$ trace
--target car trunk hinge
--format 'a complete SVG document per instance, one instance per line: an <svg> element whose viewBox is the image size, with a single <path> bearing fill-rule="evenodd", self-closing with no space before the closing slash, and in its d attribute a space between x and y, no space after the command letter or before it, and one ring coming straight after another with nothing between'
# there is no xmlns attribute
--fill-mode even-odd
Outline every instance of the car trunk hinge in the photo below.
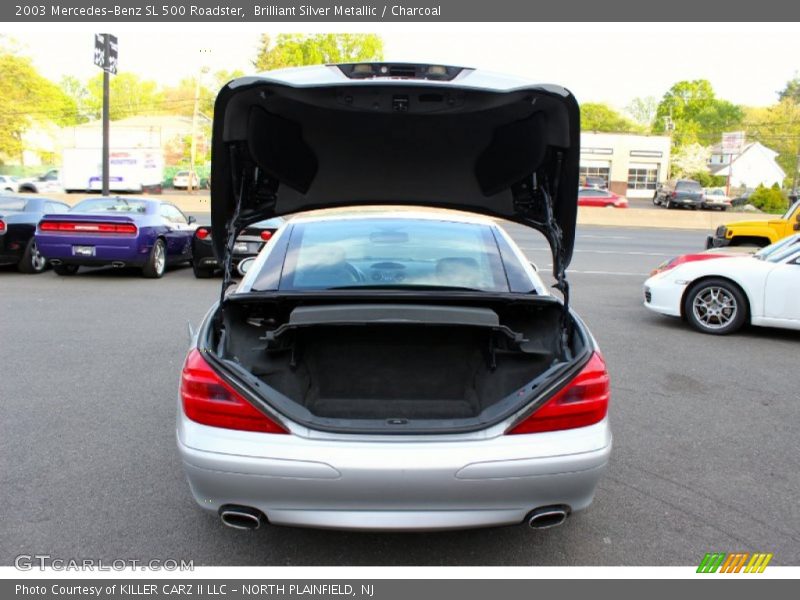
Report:
<svg viewBox="0 0 800 600"><path fill-rule="evenodd" d="M224 302L225 294L231 283L233 259L233 253L235 245L242 200L246 192L247 178L243 171L239 186L238 194L236 194L234 211L231 218L227 224L226 250L223 263L223 280L221 288L220 305Z"/></svg>
<svg viewBox="0 0 800 600"><path fill-rule="evenodd" d="M225 256L223 262L223 278L220 301L222 304L233 275L233 254L237 236L241 228L253 222L267 218L263 215L270 210L274 211L277 199L278 180L270 178L262 169L249 159L249 154L242 152L240 148L235 145L231 147L231 163L233 167L232 187L234 191L235 206L231 218L226 224L227 231ZM248 207L243 210L243 204ZM237 165L239 174L237 178Z"/></svg>
<svg viewBox="0 0 800 600"><path fill-rule="evenodd" d="M557 197L561 160L561 152L557 156L557 166L553 194L548 191L547 181L533 173L512 187L514 208L527 224L543 233L551 246L553 259L553 275L556 281L553 287L561 292L563 299L563 305L561 317L561 326L560 355L565 361L570 359L570 343L572 332L572 322L569 315L570 303L570 290L566 275L566 252L564 246L563 233L555 217L553 207L553 197Z"/></svg>

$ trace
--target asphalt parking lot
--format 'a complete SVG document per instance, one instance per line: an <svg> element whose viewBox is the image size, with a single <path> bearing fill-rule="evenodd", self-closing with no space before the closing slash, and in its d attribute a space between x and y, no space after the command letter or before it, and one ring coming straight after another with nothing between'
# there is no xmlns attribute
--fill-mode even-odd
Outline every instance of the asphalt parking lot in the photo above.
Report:
<svg viewBox="0 0 800 600"><path fill-rule="evenodd" d="M0 564L10 565L18 554L48 554L55 558L152 559L193 559L196 565L694 565L709 551L757 551L774 553L772 565L800 563L800 394L797 355L800 332L754 329L724 339L695 333L679 321L652 315L641 306L641 285L650 269L668 257L702 247L706 232L623 228L581 227L571 271L573 303L599 341L614 383L611 416L616 441L611 464L591 508L556 529L534 531L521 527L432 534L360 534L271 527L253 532L232 531L198 509L190 496L175 447L174 422L179 372L188 342L187 321L196 324L219 293L219 280L195 280L189 267L170 271L160 280L143 280L137 273L104 269L62 279L50 271L39 276L19 275L13 268L0 268L0 449ZM512 225L509 230L543 273L550 263L546 241L537 234Z"/></svg>

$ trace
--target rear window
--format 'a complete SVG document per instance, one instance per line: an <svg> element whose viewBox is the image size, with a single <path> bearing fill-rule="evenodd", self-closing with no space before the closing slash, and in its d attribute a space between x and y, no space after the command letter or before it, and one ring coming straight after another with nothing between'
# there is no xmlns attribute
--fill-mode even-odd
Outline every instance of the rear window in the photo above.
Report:
<svg viewBox="0 0 800 600"><path fill-rule="evenodd" d="M481 224L405 219L369 219L365 220L337 220L299 223L293 228L278 289L292 291L368 287L410 288L427 287L507 292L509 288L495 239L490 228Z"/></svg>
<svg viewBox="0 0 800 600"><path fill-rule="evenodd" d="M676 190L693 191L700 191L701 187L699 183L694 181L679 181L676 185Z"/></svg>
<svg viewBox="0 0 800 600"><path fill-rule="evenodd" d="M24 211L27 201L23 199L15 198L0 198L0 212L19 212Z"/></svg>
<svg viewBox="0 0 800 600"><path fill-rule="evenodd" d="M141 214L146 213L147 205L146 201L134 200L119 198L112 199L93 199L85 200L75 205L70 212L77 213L90 213L101 212L124 213L137 213Z"/></svg>

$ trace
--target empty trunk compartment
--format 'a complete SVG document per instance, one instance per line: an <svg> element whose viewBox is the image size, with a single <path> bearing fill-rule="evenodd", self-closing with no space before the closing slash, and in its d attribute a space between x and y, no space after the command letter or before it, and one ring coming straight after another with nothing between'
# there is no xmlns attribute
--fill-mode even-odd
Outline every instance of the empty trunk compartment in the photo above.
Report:
<svg viewBox="0 0 800 600"><path fill-rule="evenodd" d="M504 307L498 312L486 307L357 304L303 307L283 311L257 304L229 305L224 314L225 327L217 355L233 362L317 418L349 420L439 420L451 422L474 418L514 394L526 403L532 400L524 388L557 364L561 308L553 304Z"/></svg>

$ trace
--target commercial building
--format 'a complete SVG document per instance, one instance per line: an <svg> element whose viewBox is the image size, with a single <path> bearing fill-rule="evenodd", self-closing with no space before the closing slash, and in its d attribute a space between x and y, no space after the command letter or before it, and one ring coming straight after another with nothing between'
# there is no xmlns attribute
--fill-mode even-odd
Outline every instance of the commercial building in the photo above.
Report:
<svg viewBox="0 0 800 600"><path fill-rule="evenodd" d="M667 136L654 136L630 134L598 133L581 133L581 149L580 172L581 178L594 177L602 179L612 192L631 198L651 198L659 183L665 182L669 175L670 147L671 139Z"/></svg>

